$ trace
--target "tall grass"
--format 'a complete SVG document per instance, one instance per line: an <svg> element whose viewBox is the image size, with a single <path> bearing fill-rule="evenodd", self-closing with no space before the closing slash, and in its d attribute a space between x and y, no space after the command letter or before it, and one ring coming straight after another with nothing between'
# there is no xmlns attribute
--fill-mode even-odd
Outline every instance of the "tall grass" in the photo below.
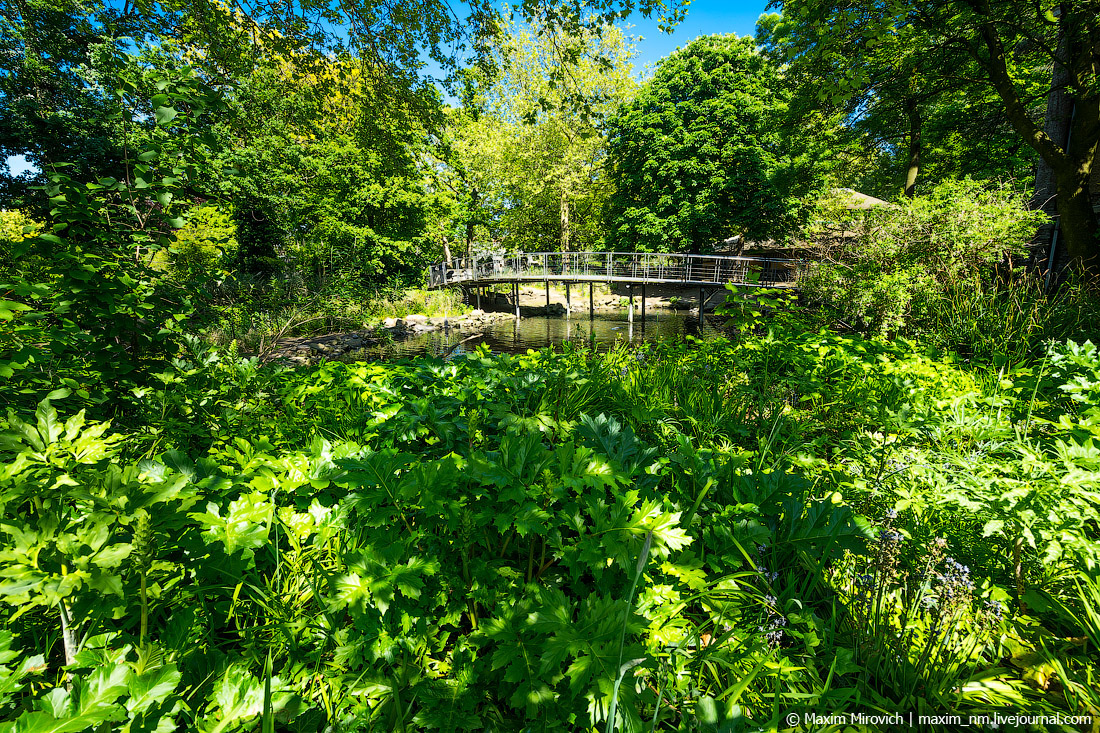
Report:
<svg viewBox="0 0 1100 733"><path fill-rule="evenodd" d="M911 327L923 340L974 359L990 359L1014 363L1038 355L1044 342L1070 338L1080 341L1100 338L1100 287L1078 276L1051 294L1044 292L1042 280L1028 276L1012 279L1006 282L975 276L950 283L939 295L919 305Z"/></svg>
<svg viewBox="0 0 1100 733"><path fill-rule="evenodd" d="M362 305L363 311L373 318L402 317L413 314L421 314L429 316L453 315L469 311L469 307L464 304L461 290L448 290L398 289L372 298Z"/></svg>
<svg viewBox="0 0 1100 733"><path fill-rule="evenodd" d="M243 353L262 354L282 338L372 328L385 318L422 314L429 316L454 316L471 310L462 303L462 293L450 290L397 289L380 293L336 293L319 295L302 303L254 307L244 306L231 306L220 309L215 324L205 331L206 340L217 346L226 346L235 340Z"/></svg>

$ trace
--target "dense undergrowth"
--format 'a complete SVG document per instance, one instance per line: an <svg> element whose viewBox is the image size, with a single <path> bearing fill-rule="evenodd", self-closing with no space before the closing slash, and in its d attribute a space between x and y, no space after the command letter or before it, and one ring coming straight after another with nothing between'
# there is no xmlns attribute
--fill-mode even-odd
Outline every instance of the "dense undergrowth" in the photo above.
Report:
<svg viewBox="0 0 1100 733"><path fill-rule="evenodd" d="M220 288L223 296L210 298L194 319L202 328L204 339L211 344L226 347L235 342L241 352L265 356L275 349L280 339L296 336L326 334L377 328L384 319L415 314L452 317L470 311L471 307L464 304L461 292L450 290L431 291L418 288L395 288L379 291L339 284L318 290L273 287L271 283L256 283L247 287L231 280L230 287Z"/></svg>
<svg viewBox="0 0 1100 733"><path fill-rule="evenodd" d="M789 712L1043 712L1100 716L1097 509L1100 505L1100 357L1092 344L1053 343L1033 365L995 369L967 367L908 342L874 341L822 332L595 353L582 349L393 364L323 364L310 370L278 371L191 342L190 353L136 392L114 425L84 419L82 396L59 389L35 411L10 411L0 454L0 587L5 629L0 634L0 730L393 730L738 730L782 728Z"/></svg>

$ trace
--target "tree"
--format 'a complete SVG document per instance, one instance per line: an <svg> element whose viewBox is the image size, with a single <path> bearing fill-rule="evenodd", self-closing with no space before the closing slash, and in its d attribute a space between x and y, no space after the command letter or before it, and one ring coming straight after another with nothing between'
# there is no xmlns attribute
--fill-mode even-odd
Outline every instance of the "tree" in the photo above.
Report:
<svg viewBox="0 0 1100 733"><path fill-rule="evenodd" d="M876 22L890 22L888 17L869 18L851 8L838 9L830 26L814 22L824 11L820 3L787 4L783 15L772 13L761 16L757 24L757 42L780 66L782 76L791 88L790 114L783 132L797 137L800 130L812 129L817 137L828 133L817 120L822 114L836 117L836 127L826 144L831 150L831 165L821 166L833 175L833 186L851 187L881 197L892 197L900 188L907 197L915 196L919 181L928 181L929 187L942 180L964 176L1021 180L1030 176L1031 160L1019 151L1024 145L1010 126L995 91L974 81L978 73L971 58L958 49L936 49L927 33L916 27L895 28L889 34L879 29ZM949 80L936 75L939 68L955 69Z"/></svg>
<svg viewBox="0 0 1100 733"><path fill-rule="evenodd" d="M994 90L1013 129L1041 158L1054 180L1062 236L1074 268L1100 274L1100 248L1096 214L1090 199L1089 183L1100 145L1100 25L1095 21L1100 13L1098 0L1037 1L1009 0L993 3L988 0L953 0L949 2L918 0L887 4L866 0L839 3L832 0L778 0L772 4L816 28L826 39L837 19L853 18L867 44L882 43L897 32L918 32L926 39L924 52L937 62L926 67L942 87L958 78L959 67L948 62L955 53L965 53L974 62L975 80ZM1070 121L1064 140L1047 128L1037 101L1064 90L1071 102ZM1036 84L1035 70L1054 67L1053 87ZM857 78L866 71L857 65L849 73L849 78ZM839 24L846 33L852 24Z"/></svg>
<svg viewBox="0 0 1100 733"><path fill-rule="evenodd" d="M606 122L637 87L631 76L631 52L620 29L610 27L572 37L553 29L540 32L508 25L495 54L497 75L470 74L463 109L451 111L450 123L440 145L442 185L455 193L455 211L465 217L467 248L477 224L489 225L493 237L511 248L523 251L592 249L602 246L601 213L610 191L606 173Z"/></svg>
<svg viewBox="0 0 1100 733"><path fill-rule="evenodd" d="M902 166L904 195L914 197L926 141L926 127L937 100L951 89L927 73L927 67L942 62L928 48L928 39L915 27L893 28L888 34L878 24L890 22L888 17L870 15L851 8L837 10L828 26L814 22L821 8L811 3L785 6L784 15L770 14L758 20L757 40L776 62L784 65L783 74L794 85L794 108L810 109L822 106L835 110L843 116L844 126L864 144L890 151Z"/></svg>
<svg viewBox="0 0 1100 733"><path fill-rule="evenodd" d="M784 234L793 223L793 211L777 183L785 164L775 123L786 105L775 66L755 50L752 39L730 35L699 38L662 61L654 77L611 123L609 156L615 192L611 198L608 215L611 245L624 250L701 252L730 235L741 234L756 240Z"/></svg>
<svg viewBox="0 0 1100 733"><path fill-rule="evenodd" d="M422 78L425 53L451 74L463 63L487 57L497 36L502 9L492 0L476 0L462 4L470 12L464 19L450 0L410 0L401 3L348 0L337 3L247 3L240 0L193 0L181 3L29 0L0 0L0 155L24 155L42 171L54 162L78 163L78 179L117 173L121 164L116 157L119 146L109 122L110 94L84 72L96 69L96 53L104 47L123 48L132 41L173 42L192 66L199 67L212 85L224 89L253 69L261 55L294 58L297 64L323 68L331 58L350 54L375 70L384 96L417 99L429 80ZM569 35L598 30L638 9L647 17L656 14L668 28L684 16L686 0L609 0L596 7L557 0L523 0L514 4L515 13L539 27L556 28ZM6 189L7 205L20 203L30 195L30 185L44 183L44 177L29 183L0 172L0 188Z"/></svg>
<svg viewBox="0 0 1100 733"><path fill-rule="evenodd" d="M114 97L107 94L90 93L87 74L96 67L96 45L102 42L103 8L87 13L83 4L72 2L44 2L37 0L0 0L0 158L21 154L42 172L52 164L64 162L75 167L69 173L82 180L120 173L121 159ZM44 197L30 188L47 183L45 172L28 180L13 179L7 170L0 170L0 182L5 193L0 208L36 208L43 215L47 207Z"/></svg>
<svg viewBox="0 0 1100 733"><path fill-rule="evenodd" d="M501 221L511 242L523 250L595 248L603 241L597 232L600 213L609 191L605 174L606 140L604 132L608 118L633 94L636 85L631 76L630 50L620 29L606 28L569 38L553 32L537 34L522 29L508 36L502 49L504 71L501 79L490 89L490 113L505 123L512 141L505 149L507 178L504 183L510 204Z"/></svg>
<svg viewBox="0 0 1100 733"><path fill-rule="evenodd" d="M295 58L272 56L235 82L234 104L217 128L221 167L234 172L215 181L209 193L230 201L237 212L239 250L237 264L243 271L264 275L272 273L277 253L311 288L337 284L378 286L417 271L426 255L425 221L435 199L425 188L419 162L428 143L421 113L439 104L437 98L426 99L415 108L403 94L392 98L384 93L388 85L368 63L344 55L321 67L297 64Z"/></svg>
<svg viewBox="0 0 1100 733"><path fill-rule="evenodd" d="M453 254L452 242L461 244L460 255L471 256L478 236L491 232L494 237L499 234L498 224L505 208L505 193L501 184L505 180L506 150L511 138L509 125L479 109L480 105L468 102L459 108L446 110L447 118L432 149L431 184L446 202L445 211L435 224L435 235L443 246L446 259L450 261Z"/></svg>

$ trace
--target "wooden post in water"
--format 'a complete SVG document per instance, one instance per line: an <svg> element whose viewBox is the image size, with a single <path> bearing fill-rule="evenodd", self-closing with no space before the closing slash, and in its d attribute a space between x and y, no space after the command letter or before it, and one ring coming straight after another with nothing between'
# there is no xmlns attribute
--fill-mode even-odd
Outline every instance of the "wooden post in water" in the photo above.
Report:
<svg viewBox="0 0 1100 733"><path fill-rule="evenodd" d="M545 282L545 298L546 312L549 316L550 297L549 288L549 283L548 278Z"/></svg>
<svg viewBox="0 0 1100 733"><path fill-rule="evenodd" d="M481 287L475 287L476 299L476 308L481 311Z"/></svg>
<svg viewBox="0 0 1100 733"><path fill-rule="evenodd" d="M565 285L566 307L566 313L567 317L571 315L571 286L569 282L566 282Z"/></svg>
<svg viewBox="0 0 1100 733"><path fill-rule="evenodd" d="M594 288L594 283L590 282L589 285L589 294L590 316L590 320L594 320L594 298L593 294Z"/></svg>
<svg viewBox="0 0 1100 733"><path fill-rule="evenodd" d="M700 286L699 291L699 324L701 327L703 323L704 311L704 288Z"/></svg>
<svg viewBox="0 0 1100 733"><path fill-rule="evenodd" d="M644 326L645 319L646 297L646 286L644 282L641 287L641 314L643 325Z"/></svg>
<svg viewBox="0 0 1100 733"><path fill-rule="evenodd" d="M627 319L628 323L632 324L634 319L634 301L633 284L628 284L628 296L629 300L628 305L628 317Z"/></svg>
<svg viewBox="0 0 1100 733"><path fill-rule="evenodd" d="M520 291L520 284L517 280L513 285L514 298L515 310L515 317L518 321L520 318L520 307L519 303Z"/></svg>

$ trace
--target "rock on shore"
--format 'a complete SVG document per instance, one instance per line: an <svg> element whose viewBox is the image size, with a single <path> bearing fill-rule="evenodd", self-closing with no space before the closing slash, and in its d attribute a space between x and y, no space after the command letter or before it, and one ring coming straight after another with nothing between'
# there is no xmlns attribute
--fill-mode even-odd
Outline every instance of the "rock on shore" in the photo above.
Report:
<svg viewBox="0 0 1100 733"><path fill-rule="evenodd" d="M301 365L315 363L322 359L333 360L361 349L402 340L415 335L444 330L453 333L472 333L487 329L497 322L514 318L514 313L504 312L487 313L481 310L475 310L465 315L448 318L415 314L399 318L386 318L375 329L282 339L266 360ZM544 310L521 307L521 315L535 315L527 311Z"/></svg>

